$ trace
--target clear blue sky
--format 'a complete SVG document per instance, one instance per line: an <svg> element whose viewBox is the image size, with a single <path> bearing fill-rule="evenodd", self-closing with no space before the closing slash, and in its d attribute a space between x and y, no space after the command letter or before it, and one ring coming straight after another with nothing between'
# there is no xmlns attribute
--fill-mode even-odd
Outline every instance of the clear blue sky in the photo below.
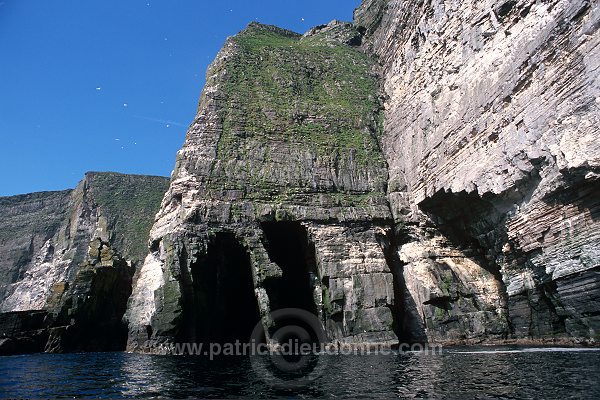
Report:
<svg viewBox="0 0 600 400"><path fill-rule="evenodd" d="M353 11L361 0L212 0L0 0L0 196L74 187L86 171L107 171L168 176L174 166L176 152L182 145L187 127L193 119L207 68L227 37L240 31L252 20L276 25L299 32L334 19L351 20Z"/></svg>

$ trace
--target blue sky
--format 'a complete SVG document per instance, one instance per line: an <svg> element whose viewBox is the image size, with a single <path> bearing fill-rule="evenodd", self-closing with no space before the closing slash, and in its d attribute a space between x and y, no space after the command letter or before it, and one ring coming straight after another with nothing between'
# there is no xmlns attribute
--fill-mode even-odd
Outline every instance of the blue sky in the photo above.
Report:
<svg viewBox="0 0 600 400"><path fill-rule="evenodd" d="M299 32L334 19L351 20L353 11L361 0L235 0L231 1L169 0L0 0L0 196L74 187L86 171L107 171L168 176L174 165L176 152L182 145L187 127L192 122L203 84L206 69L228 36L235 34L253 20L276 25Z"/></svg>

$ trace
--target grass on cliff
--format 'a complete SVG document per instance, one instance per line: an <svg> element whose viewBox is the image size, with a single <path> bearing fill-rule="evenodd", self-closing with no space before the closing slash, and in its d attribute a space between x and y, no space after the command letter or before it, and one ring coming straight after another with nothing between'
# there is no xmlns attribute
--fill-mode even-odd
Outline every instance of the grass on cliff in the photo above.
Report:
<svg viewBox="0 0 600 400"><path fill-rule="evenodd" d="M130 258L137 262L142 262L148 253L147 244L150 230L154 222L154 218L159 209L163 197L169 186L169 179L164 177L129 175L114 173L88 173L87 177L89 185L89 189L96 204L100 207L102 214L110 218L108 222L112 233L111 242L118 245L118 249L122 252L125 257Z"/></svg>
<svg viewBox="0 0 600 400"><path fill-rule="evenodd" d="M313 37L302 40L300 35L270 27L259 25L252 25L233 39L238 48L235 56L223 66L226 75L224 89L229 105L223 116L223 133L217 149L219 159L225 159L244 152L243 142L249 138L256 140L269 139L286 141L315 150L321 155L339 155L352 157L359 165L381 162L382 156L373 133L379 131L381 105L378 98L378 81L370 72L370 64L368 58L354 48L341 44L335 44Z"/></svg>

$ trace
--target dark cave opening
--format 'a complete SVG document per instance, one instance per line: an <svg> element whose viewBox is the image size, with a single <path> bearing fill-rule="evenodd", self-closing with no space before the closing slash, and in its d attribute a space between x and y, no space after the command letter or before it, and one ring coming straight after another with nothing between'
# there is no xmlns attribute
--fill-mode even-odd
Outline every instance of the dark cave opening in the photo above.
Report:
<svg viewBox="0 0 600 400"><path fill-rule="evenodd" d="M509 211L516 200L527 198L539 182L538 178L526 183L515 193L504 197L488 194L481 196L477 192L469 193L464 191L456 193L440 191L419 204L419 208L427 215L435 225L435 229L452 245L470 259L493 276L498 284L504 305L508 309L509 299L507 289L503 279L500 267L497 261L502 251L499 244L507 242L506 219ZM430 303L442 310L446 309L443 298L438 304ZM507 334L513 331L510 318L508 320L509 328Z"/></svg>
<svg viewBox="0 0 600 400"><path fill-rule="evenodd" d="M264 282L264 286L269 296L272 311L290 308L305 310L316 316L318 312L314 297L314 289L318 282L318 275L316 265L314 245L310 243L306 229L298 222L287 221L285 222L264 222L262 226L266 241L266 246L270 259L280 267L283 273L281 278L268 279ZM292 317L276 321L273 332L285 325L295 325L303 327L310 333L311 329L303 321ZM314 343L317 340L312 331L310 341Z"/></svg>
<svg viewBox="0 0 600 400"><path fill-rule="evenodd" d="M419 204L420 209L433 220L437 228L449 241L493 275L497 281L502 282L502 277L499 266L495 263L496 251L495 246L497 238L507 236L503 228L505 215L496 209L490 199L485 199L474 193L459 192L455 193L441 191Z"/></svg>
<svg viewBox="0 0 600 400"><path fill-rule="evenodd" d="M218 234L210 241L205 255L199 258L191 267L193 286L193 299L195 318L193 318L195 342L208 343L234 343L238 340L242 343L248 343L253 330L261 318L254 290L249 254L232 233L224 232Z"/></svg>

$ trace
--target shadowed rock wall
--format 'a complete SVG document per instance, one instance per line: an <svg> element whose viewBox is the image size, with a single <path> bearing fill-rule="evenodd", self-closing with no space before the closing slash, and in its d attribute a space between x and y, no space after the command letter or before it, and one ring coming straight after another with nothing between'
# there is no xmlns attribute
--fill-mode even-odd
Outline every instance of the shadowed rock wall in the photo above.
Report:
<svg viewBox="0 0 600 400"><path fill-rule="evenodd" d="M136 176L108 173L88 173L76 189L71 191L42 193L0 198L0 274L3 278L0 294L0 310L9 320L36 321L20 325L23 331L3 325L0 330L5 339L1 353L13 353L39 351L119 350L125 347L126 328L121 321L132 286L132 278L135 266L140 264L147 252L147 237L162 196L170 183L167 178Z"/></svg>

